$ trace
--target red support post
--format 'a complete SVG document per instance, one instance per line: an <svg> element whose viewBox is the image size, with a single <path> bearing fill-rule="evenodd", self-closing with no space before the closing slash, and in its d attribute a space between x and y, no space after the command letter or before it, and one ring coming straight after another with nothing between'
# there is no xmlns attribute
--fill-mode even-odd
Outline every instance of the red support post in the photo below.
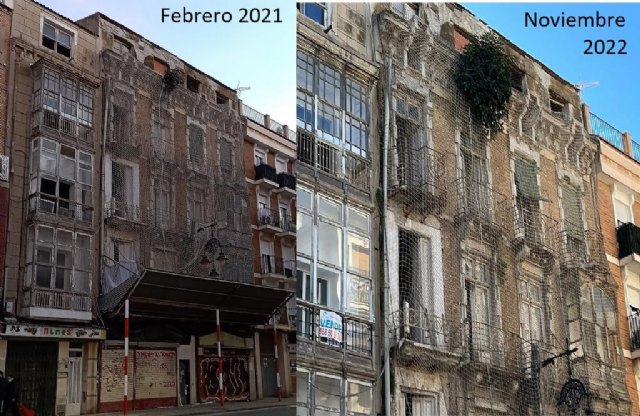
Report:
<svg viewBox="0 0 640 416"><path fill-rule="evenodd" d="M222 408L224 404L224 398L223 375L223 362L221 352L221 335L220 324L219 309L216 309L216 315L217 337L218 361L218 372L219 386L219 390L220 402Z"/></svg>
<svg viewBox="0 0 640 416"><path fill-rule="evenodd" d="M278 346L278 339L277 335L276 318L274 314L273 321L274 322L273 329L274 346L275 366L276 373L277 391L277 396L279 401L281 401L282 395L281 390L280 367L279 363Z"/></svg>
<svg viewBox="0 0 640 416"><path fill-rule="evenodd" d="M129 343L129 300L128 297L125 301L125 307L124 330L124 364L123 362L124 370L124 392L123 411L123 415L126 416L128 412L128 365Z"/></svg>

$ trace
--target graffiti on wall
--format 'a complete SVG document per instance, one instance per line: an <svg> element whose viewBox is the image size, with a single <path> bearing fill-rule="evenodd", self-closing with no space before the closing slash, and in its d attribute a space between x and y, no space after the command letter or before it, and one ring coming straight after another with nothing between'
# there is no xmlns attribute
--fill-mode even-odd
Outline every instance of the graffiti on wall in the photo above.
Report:
<svg viewBox="0 0 640 416"><path fill-rule="evenodd" d="M249 400L249 370L248 357L223 357L223 384L225 401L238 401ZM217 357L199 357L199 393L201 401L219 400L218 362Z"/></svg>

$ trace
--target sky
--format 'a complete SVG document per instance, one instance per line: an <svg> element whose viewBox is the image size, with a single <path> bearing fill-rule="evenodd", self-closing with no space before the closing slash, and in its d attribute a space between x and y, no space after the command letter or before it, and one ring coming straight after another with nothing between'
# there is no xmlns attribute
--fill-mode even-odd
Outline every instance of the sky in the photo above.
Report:
<svg viewBox="0 0 640 416"><path fill-rule="evenodd" d="M292 0L223 1L192 0L188 1L162 0L37 0L71 20L76 20L99 11L171 52L230 87L250 87L239 94L243 102L284 125L295 126L295 25L296 9ZM230 12L233 17L232 23L183 23L161 22L162 7L181 12L185 5L190 11ZM238 8L249 7L279 9L282 23L239 23L241 13Z"/></svg>
<svg viewBox="0 0 640 416"><path fill-rule="evenodd" d="M640 69L640 4L626 3L508 3L463 3L464 6L493 28L565 79L573 84L599 82L599 86L586 87L581 94L583 101L589 105L591 111L621 131L629 131L634 140L640 142L640 83L637 75ZM595 15L597 10L602 15L624 16L626 23L623 28L617 28L525 27L525 12L557 16L564 12L565 16L574 15ZM627 40L626 55L585 55L585 40Z"/></svg>

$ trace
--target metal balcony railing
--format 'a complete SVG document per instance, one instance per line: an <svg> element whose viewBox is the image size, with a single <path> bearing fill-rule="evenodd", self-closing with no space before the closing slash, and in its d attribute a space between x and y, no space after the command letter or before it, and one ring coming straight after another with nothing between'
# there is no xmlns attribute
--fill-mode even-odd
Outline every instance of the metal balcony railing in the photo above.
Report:
<svg viewBox="0 0 640 416"><path fill-rule="evenodd" d="M515 196L513 205L514 211L514 235L515 239L522 239L530 248L537 249L544 249L548 251L557 252L559 233L558 222L554 219L542 213L538 200L516 197Z"/></svg>
<svg viewBox="0 0 640 416"><path fill-rule="evenodd" d="M633 350L640 349L640 311L635 311L628 316L631 346Z"/></svg>
<svg viewBox="0 0 640 416"><path fill-rule="evenodd" d="M621 151L624 151L623 137L623 133L611 125L601 118L591 112L590 116L591 124L591 132L601 138Z"/></svg>
<svg viewBox="0 0 640 416"><path fill-rule="evenodd" d="M272 210L268 208L259 208L258 213L258 226L272 226L277 228L281 228L281 220L279 211Z"/></svg>
<svg viewBox="0 0 640 416"><path fill-rule="evenodd" d="M91 312L91 297L87 294L66 292L49 289L37 288L29 288L23 292L24 306L76 311L87 312Z"/></svg>
<svg viewBox="0 0 640 416"><path fill-rule="evenodd" d="M492 189L490 184L469 178L462 177L456 180L455 186L457 193L457 204L456 208L458 217L475 218L479 219L483 222L487 223L502 224L506 224L506 212L509 206L509 198Z"/></svg>
<svg viewBox="0 0 640 416"><path fill-rule="evenodd" d="M278 182L278 175L275 168L267 164L261 163L263 164L255 165L255 180L265 179L274 182Z"/></svg>
<svg viewBox="0 0 640 416"><path fill-rule="evenodd" d="M93 128L89 126L50 110L40 108L33 114L33 128L38 129L43 127L57 131L64 134L76 137L84 141L89 141L93 140Z"/></svg>
<svg viewBox="0 0 640 416"><path fill-rule="evenodd" d="M339 324L339 330L335 337L321 336L320 327L320 311L325 309L318 305L309 304L298 299L297 317L296 319L297 333L298 337L304 338L312 341L343 349L363 355L371 356L373 349L373 324L369 322L351 317L339 312L333 312L338 316Z"/></svg>
<svg viewBox="0 0 640 416"><path fill-rule="evenodd" d="M562 258L563 264L572 267L581 267L596 268L608 270L607 262L604 249L604 240L602 234L597 230L585 230L580 232L576 231L562 231L560 234Z"/></svg>
<svg viewBox="0 0 640 416"><path fill-rule="evenodd" d="M448 320L441 316L434 315L421 306L411 307L408 302L404 302L400 315L400 331L399 335L401 339L407 339L424 345L431 348L453 353L462 353L465 328L463 324L458 322Z"/></svg>
<svg viewBox="0 0 640 416"><path fill-rule="evenodd" d="M29 213L42 213L54 215L60 218L64 218L73 219L89 223L92 223L93 213L93 207L65 199L42 193L37 193L30 196L29 201Z"/></svg>
<svg viewBox="0 0 640 416"><path fill-rule="evenodd" d="M288 215L281 215L281 228L282 228L284 232L296 233L297 231L295 217L292 216L287 214Z"/></svg>
<svg viewBox="0 0 640 416"><path fill-rule="evenodd" d="M291 260L284 260L283 258L272 255L266 254L261 254L261 274L270 274L281 275L290 278L294 277L295 273L295 261Z"/></svg>
<svg viewBox="0 0 640 416"><path fill-rule="evenodd" d="M297 135L297 148L298 162L305 164L316 170L326 173L346 182L355 187L369 191L371 180L371 164L370 160L355 155L338 146L332 144L317 138L311 133L298 128Z"/></svg>
<svg viewBox="0 0 640 416"><path fill-rule="evenodd" d="M140 210L139 206L133 204L116 198L114 198L107 202L105 206L105 212L106 218L119 218L135 222L141 222L142 220L141 210Z"/></svg>
<svg viewBox="0 0 640 416"><path fill-rule="evenodd" d="M622 259L632 254L640 254L640 227L639 227L632 223L625 223L617 228L617 238L619 249L618 258Z"/></svg>
<svg viewBox="0 0 640 416"><path fill-rule="evenodd" d="M277 174L277 181L279 185L280 188L286 188L294 190L296 189L296 177L287 173L283 172Z"/></svg>

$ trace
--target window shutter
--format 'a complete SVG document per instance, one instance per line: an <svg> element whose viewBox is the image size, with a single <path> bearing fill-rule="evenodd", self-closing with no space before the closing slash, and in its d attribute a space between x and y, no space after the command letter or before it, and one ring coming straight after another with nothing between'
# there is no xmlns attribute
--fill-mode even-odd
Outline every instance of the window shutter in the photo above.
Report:
<svg viewBox="0 0 640 416"><path fill-rule="evenodd" d="M580 193L578 189L568 185L562 186L562 205L564 216L564 229L570 236L580 236L584 228L583 223Z"/></svg>
<svg viewBox="0 0 640 416"><path fill-rule="evenodd" d="M537 166L535 162L520 158L516 158L515 161L515 180L517 196L527 198L539 200L540 198L540 192L537 180Z"/></svg>

